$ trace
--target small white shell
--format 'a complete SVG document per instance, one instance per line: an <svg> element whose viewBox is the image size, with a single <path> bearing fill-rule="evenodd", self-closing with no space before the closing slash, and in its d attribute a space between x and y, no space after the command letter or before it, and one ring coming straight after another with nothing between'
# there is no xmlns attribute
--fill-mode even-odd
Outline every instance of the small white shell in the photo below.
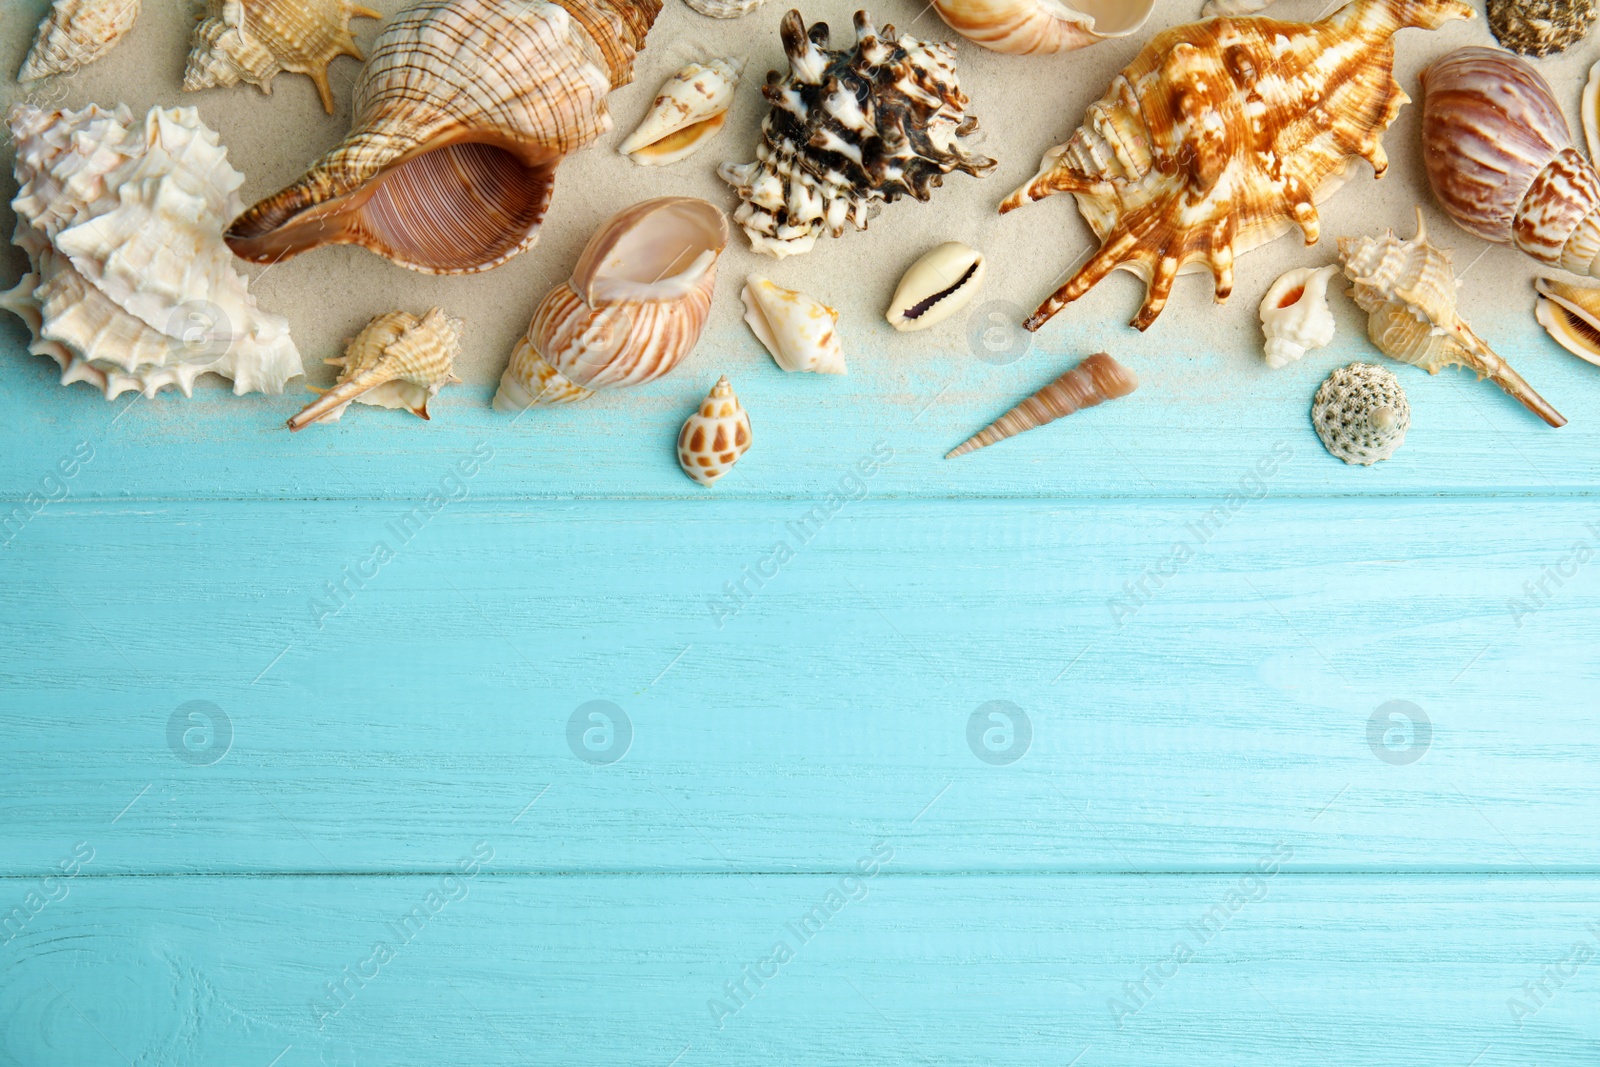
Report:
<svg viewBox="0 0 1600 1067"><path fill-rule="evenodd" d="M760 6L766 0L685 0L686 4L695 11L708 17L723 19L739 18Z"/></svg>
<svg viewBox="0 0 1600 1067"><path fill-rule="evenodd" d="M907 270L898 285L885 317L897 331L910 332L926 329L947 319L969 303L981 285L987 264L982 254L961 242L946 242L926 253Z"/></svg>
<svg viewBox="0 0 1600 1067"><path fill-rule="evenodd" d="M846 368L836 328L838 311L804 294L778 286L766 278L750 276L740 294L746 308L745 321L784 371L806 371L828 374L845 374Z"/></svg>
<svg viewBox="0 0 1600 1067"><path fill-rule="evenodd" d="M1258 308L1265 339L1265 360L1275 370L1301 358L1308 349L1325 347L1335 336L1336 324L1327 302L1327 285L1340 268L1337 263L1319 268L1303 267L1292 270L1279 277L1268 290Z"/></svg>
<svg viewBox="0 0 1600 1067"><path fill-rule="evenodd" d="M677 451L680 466L690 478L709 487L728 472L751 446L752 435L749 417L725 376L721 376L697 411L686 420L678 436Z"/></svg>
<svg viewBox="0 0 1600 1067"><path fill-rule="evenodd" d="M1589 159L1595 159L1596 148L1600 145L1600 61L1591 67L1581 100L1580 111Z"/></svg>
<svg viewBox="0 0 1600 1067"><path fill-rule="evenodd" d="M1201 11L1201 18L1217 16L1237 16L1250 15L1262 10L1271 4L1274 0L1207 0Z"/></svg>
<svg viewBox="0 0 1600 1067"><path fill-rule="evenodd" d="M1349 464L1370 465L1389 458L1403 443L1409 424L1409 406L1399 382L1391 372L1378 366L1358 362L1334 370L1319 388L1315 396L1311 416L1315 430L1330 454Z"/></svg>
<svg viewBox="0 0 1600 1067"><path fill-rule="evenodd" d="M55 0L50 11L37 29L34 42L18 75L19 83L59 74L68 74L104 56L131 30L140 12L141 0Z"/></svg>
<svg viewBox="0 0 1600 1067"><path fill-rule="evenodd" d="M639 127L619 146L619 151L641 165L659 166L677 162L696 151L721 129L725 122L745 61L739 58L725 57L685 66L664 83Z"/></svg>

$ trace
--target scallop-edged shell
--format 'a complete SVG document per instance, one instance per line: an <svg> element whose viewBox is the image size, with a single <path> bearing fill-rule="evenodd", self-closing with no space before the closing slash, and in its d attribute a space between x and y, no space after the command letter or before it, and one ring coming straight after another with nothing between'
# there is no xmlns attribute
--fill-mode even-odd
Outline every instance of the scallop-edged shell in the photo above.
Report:
<svg viewBox="0 0 1600 1067"><path fill-rule="evenodd" d="M721 376L697 411L686 420L678 436L677 453L680 466L689 477L703 485L710 486L730 471L752 444L752 435L749 417L725 376Z"/></svg>
<svg viewBox="0 0 1600 1067"><path fill-rule="evenodd" d="M1451 19L1474 17L1462 0L1353 0L1313 25L1262 18L1219 18L1176 27L1157 35L1114 80L1107 95L1089 107L1083 123L1067 142L1047 151L1038 174L1003 202L1002 213L1057 193L1071 192L1102 245L1025 323L1031 331L1120 267L1147 280L1147 297L1131 325L1145 330L1165 307L1177 274L1187 268L1210 270L1219 303L1232 292L1234 257L1299 227L1309 245L1321 232L1316 206L1344 184L1357 157L1366 159L1379 176L1388 168L1380 138L1408 98L1393 78L1393 34L1406 27L1434 28Z"/></svg>
<svg viewBox="0 0 1600 1067"><path fill-rule="evenodd" d="M111 397L135 389L148 396L173 385L189 396L196 377L210 371L232 380L235 394L256 391L280 394L287 379L304 372L285 319L260 312L222 239L222 226L237 210L243 177L229 165L216 133L201 123L194 109L152 109L140 123L126 108L52 111L19 104L8 118L17 149L16 243L29 254L32 270L0 302L21 316L33 332L32 353L51 356L63 367L62 382L87 381Z"/></svg>
<svg viewBox="0 0 1600 1067"><path fill-rule="evenodd" d="M1443 366L1462 365L1491 380L1551 426L1561 427L1567 421L1469 327L1457 312L1456 280L1448 251L1429 244L1420 207L1417 211L1417 234L1408 241L1399 240L1391 229L1383 237L1341 238L1338 243L1344 274L1352 282L1351 295L1358 306L1369 314L1368 337L1384 354L1436 374Z"/></svg>
<svg viewBox="0 0 1600 1067"><path fill-rule="evenodd" d="M837 329L838 311L803 293L779 286L765 278L750 276L740 295L746 309L744 319L777 364L785 371L830 374L847 374Z"/></svg>
<svg viewBox="0 0 1600 1067"><path fill-rule="evenodd" d="M1487 0L1487 16L1490 28L1497 41L1504 47L1520 54L1542 56L1561 52L1587 35L1597 15L1595 0Z"/></svg>
<svg viewBox="0 0 1600 1067"><path fill-rule="evenodd" d="M729 236L724 213L706 201L685 197L662 197L633 204L608 220L588 242L569 281L550 290L536 310L527 333L514 350L493 402L497 411L520 412L530 406L575 402L591 396L594 391L642 384L668 373L695 347L708 317L715 282L716 264Z"/></svg>
<svg viewBox="0 0 1600 1067"><path fill-rule="evenodd" d="M936 247L918 259L901 278L886 313L886 319L898 332L920 331L946 320L968 304L982 283L986 268L985 258L978 251L960 242L946 242Z"/></svg>
<svg viewBox="0 0 1600 1067"><path fill-rule="evenodd" d="M140 12L141 0L56 0L37 30L34 41L18 75L18 80L24 82L59 74L70 73L104 56L132 29Z"/></svg>
<svg viewBox="0 0 1600 1067"><path fill-rule="evenodd" d="M1319 268L1309 267L1296 268L1279 277L1267 291L1258 308L1266 341L1264 352L1267 364L1275 370L1299 359L1309 350L1326 346L1335 336L1336 324L1327 301L1327 286L1340 269L1336 263Z"/></svg>
<svg viewBox="0 0 1600 1067"><path fill-rule="evenodd" d="M977 129L956 77L954 46L925 43L885 25L881 35L863 10L854 15L856 39L850 50L828 50L829 30L824 22L806 28L799 12L791 9L781 21L781 39L790 64L788 73L770 72L762 93L773 106L764 121L756 160L742 164L724 163L717 173L737 190L742 201L734 216L754 249L780 258L809 251L823 231L839 237L847 222L865 230L871 207L907 196L926 201L945 175L958 169L974 176L991 170L995 161L967 153L958 140Z"/></svg>
<svg viewBox="0 0 1600 1067"><path fill-rule="evenodd" d="M380 13L344 0L209 0L207 13L194 30L183 87L186 92L237 84L242 80L271 95L273 78L280 72L304 74L314 81L326 113L334 113L334 101L326 69L338 56L364 58L349 29L352 17L381 18Z"/></svg>
<svg viewBox="0 0 1600 1067"><path fill-rule="evenodd" d="M1095 353L1041 388L946 455L948 459L969 453L1111 399L1125 397L1134 391L1139 383L1135 374L1106 353Z"/></svg>
<svg viewBox="0 0 1600 1067"><path fill-rule="evenodd" d="M659 166L677 162L695 152L723 127L744 66L743 58L725 57L687 64L664 83L642 122L620 146L619 151L641 165Z"/></svg>
<svg viewBox="0 0 1600 1067"><path fill-rule="evenodd" d="M343 357L329 357L323 362L343 368L334 386L286 422L292 432L314 423L338 421L351 402L409 411L427 421L427 403L447 384L460 383L453 366L460 354L463 323L434 307L420 319L404 311L393 311L374 318L349 344Z"/></svg>
<svg viewBox="0 0 1600 1067"><path fill-rule="evenodd" d="M687 6L698 13L709 17L721 19L732 19L741 17L759 7L766 0L685 0Z"/></svg>
<svg viewBox="0 0 1600 1067"><path fill-rule="evenodd" d="M1409 405L1398 380L1391 372L1381 367L1359 362L1334 370L1321 385L1314 396L1311 417L1315 431L1329 453L1348 464L1369 465L1390 458L1403 442L1409 425Z"/></svg>
<svg viewBox="0 0 1600 1067"><path fill-rule="evenodd" d="M489 270L535 244L550 199L556 169L562 158L594 141L612 126L603 99L610 90L631 80L633 59L661 6L656 0L464 0L425 0L392 19L378 37L355 88L355 126L349 135L294 184L255 205L234 222L226 236L235 253L251 262L274 263L325 244L356 243L411 269L441 275Z"/></svg>
<svg viewBox="0 0 1600 1067"><path fill-rule="evenodd" d="M1536 305L1536 318L1554 340L1564 348L1585 361L1600 366L1600 287L1574 285L1556 279L1541 277L1535 283L1539 296Z"/></svg>
<svg viewBox="0 0 1600 1067"><path fill-rule="evenodd" d="M987 49L1008 54L1056 53L1082 48L1107 39L1128 37L1141 29L1154 9L1154 0L976 0L930 0L946 24L966 38Z"/></svg>

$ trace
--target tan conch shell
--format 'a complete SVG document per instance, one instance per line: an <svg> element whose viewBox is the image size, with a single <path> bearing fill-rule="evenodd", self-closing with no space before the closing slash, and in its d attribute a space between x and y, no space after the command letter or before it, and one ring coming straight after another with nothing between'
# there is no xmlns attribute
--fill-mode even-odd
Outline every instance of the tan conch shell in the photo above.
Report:
<svg viewBox="0 0 1600 1067"><path fill-rule="evenodd" d="M969 303L982 283L986 267L984 257L976 250L959 242L946 242L925 253L902 276L886 313L886 319L898 332L920 331L944 321Z"/></svg>
<svg viewBox="0 0 1600 1067"><path fill-rule="evenodd" d="M461 382L454 374L454 363L460 354L463 323L432 307L421 319L402 311L389 312L373 319L349 344L343 356L326 358L325 364L343 367L336 384L286 422L291 432L316 422L337 422L352 401L393 409L403 408L426 420L430 418L426 404L447 384Z"/></svg>
<svg viewBox="0 0 1600 1067"><path fill-rule="evenodd" d="M1120 266L1148 281L1147 297L1131 325L1145 330L1163 310L1177 274L1188 267L1211 270L1219 303L1232 292L1234 257L1299 227L1310 245L1321 232L1316 208L1346 180L1358 155L1381 176L1387 165L1380 138L1408 98L1393 79L1393 34L1406 27L1435 28L1451 18L1473 18L1472 9L1460 0L1354 0L1314 25L1261 18L1217 18L1161 32L1113 81L1108 95L1088 108L1083 124L1067 142L1047 151L1038 174L1004 201L1002 213L1059 192L1070 192L1102 243L1100 249L1026 321L1032 331Z"/></svg>
<svg viewBox="0 0 1600 1067"><path fill-rule="evenodd" d="M1554 340L1564 348L1585 361L1600 366L1600 287L1575 285L1542 276L1535 283L1539 296L1536 305L1536 318Z"/></svg>
<svg viewBox="0 0 1600 1067"><path fill-rule="evenodd" d="M392 19L379 36L355 88L355 129L296 183L255 205L234 222L226 237L237 255L268 264L326 244L356 243L413 270L431 273L470 273L493 268L536 243L560 159L595 140L612 126L603 101L608 91L631 80L633 59L660 8L658 0L425 0Z"/></svg>
<svg viewBox="0 0 1600 1067"><path fill-rule="evenodd" d="M381 18L380 13L344 0L209 0L207 13L193 33L183 87L185 92L249 82L270 96L274 76L282 71L307 75L314 81L326 113L334 113L334 102L326 68L340 55L364 59L349 29L352 17Z"/></svg>
<svg viewBox="0 0 1600 1067"><path fill-rule="evenodd" d="M680 466L690 478L703 485L710 486L732 469L734 464L747 452L752 442L751 424L747 414L724 374L719 379L697 411L685 421L677 440L677 453Z"/></svg>
<svg viewBox="0 0 1600 1067"><path fill-rule="evenodd" d="M29 254L32 270L0 302L23 318L34 336L29 351L55 359L62 368L62 382L87 381L111 398L128 389L150 396L173 385L189 396L197 377L209 371L231 379L236 395L255 390L280 394L287 379L304 372L285 319L260 312L222 239L222 227L238 209L243 176L231 167L216 133L203 125L194 109L153 109L139 122L126 107L59 112L20 104L8 117L17 148L16 243Z"/></svg>
<svg viewBox="0 0 1600 1067"><path fill-rule="evenodd" d="M724 125L745 62L742 58L726 57L688 64L664 83L641 124L618 148L637 163L656 166L677 162L696 151Z"/></svg>
<svg viewBox="0 0 1600 1067"><path fill-rule="evenodd" d="M685 0L687 6L698 13L712 18L727 19L739 18L759 7L766 0Z"/></svg>
<svg viewBox="0 0 1600 1067"><path fill-rule="evenodd" d="M131 30L140 12L141 0L55 0L50 11L37 29L34 41L18 75L18 81L25 82L53 75L70 73L104 56Z"/></svg>
<svg viewBox="0 0 1600 1067"><path fill-rule="evenodd" d="M716 264L729 236L724 213L706 201L685 197L664 197L638 202L609 219L588 242L569 281L552 289L538 306L525 337L516 345L493 402L497 411L520 412L529 406L567 403L588 398L594 391L642 384L668 373L695 347L708 317L715 281Z"/></svg>
<svg viewBox="0 0 1600 1067"><path fill-rule="evenodd" d="M1311 416L1314 429L1329 453L1346 463L1368 466L1391 457L1404 441L1409 424L1409 405L1397 378L1385 368L1359 362L1333 371L1318 389L1314 397Z"/></svg>
<svg viewBox="0 0 1600 1067"><path fill-rule="evenodd" d="M988 426L948 453L945 458L950 459L982 448L1108 400L1128 396L1138 387L1138 379L1133 372L1105 353L1097 353L1088 357L1023 400Z"/></svg>
<svg viewBox="0 0 1600 1067"><path fill-rule="evenodd" d="M930 0L947 25L966 38L989 50L1011 54L1057 53L1078 49L1107 39L1127 37L1141 30L1154 8L1156 0Z"/></svg>
<svg viewBox="0 0 1600 1067"><path fill-rule="evenodd" d="M1428 244L1421 208L1417 208L1417 234L1409 241L1398 240L1391 229L1381 238L1339 238L1338 247L1345 276L1352 282L1351 296L1359 307L1369 313L1368 338L1386 355L1436 374L1443 366L1460 365L1490 379L1553 427L1564 425L1567 420L1525 382L1523 378L1473 332L1457 311L1456 291L1460 283L1455 278L1448 251Z"/></svg>
<svg viewBox="0 0 1600 1067"><path fill-rule="evenodd" d="M837 331L838 311L800 292L782 287L762 277L749 276L740 296L746 308L745 321L782 369L789 372L810 372L826 374L846 374L846 367Z"/></svg>
<svg viewBox="0 0 1600 1067"><path fill-rule="evenodd" d="M1320 268L1304 267L1292 270L1279 277L1268 290L1258 309L1266 341L1264 354L1268 366L1277 369L1301 358L1307 350L1324 347L1334 338L1336 324L1327 301L1327 286L1340 268L1335 263Z"/></svg>

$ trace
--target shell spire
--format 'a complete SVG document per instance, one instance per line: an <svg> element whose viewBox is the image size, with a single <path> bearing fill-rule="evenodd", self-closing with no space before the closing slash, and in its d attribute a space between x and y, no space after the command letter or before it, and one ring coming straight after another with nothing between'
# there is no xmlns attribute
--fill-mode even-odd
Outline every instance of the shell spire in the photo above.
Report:
<svg viewBox="0 0 1600 1067"><path fill-rule="evenodd" d="M427 403L445 384L460 383L453 371L455 359L460 355L463 324L435 306L420 319L400 310L376 317L349 345L344 356L325 359L326 364L343 367L338 383L286 422L292 432L314 423L337 421L352 401L392 408L404 408L427 421Z"/></svg>
<svg viewBox="0 0 1600 1067"><path fill-rule="evenodd" d="M55 0L50 11L38 27L34 41L18 75L19 83L60 74L68 74L103 57L132 29L140 12L141 0Z"/></svg>
<svg viewBox="0 0 1600 1067"><path fill-rule="evenodd" d="M947 460L985 447L1108 400L1124 397L1132 393L1139 384L1135 374L1106 353L1095 353L1044 386L946 455Z"/></svg>
<svg viewBox="0 0 1600 1067"><path fill-rule="evenodd" d="M349 29L352 18L382 18L379 12L342 0L209 0L207 15L195 27L183 85L185 92L248 82L270 96L273 78L280 72L300 73L312 78L326 113L334 113L334 100L327 73L328 66L339 56L365 59Z"/></svg>

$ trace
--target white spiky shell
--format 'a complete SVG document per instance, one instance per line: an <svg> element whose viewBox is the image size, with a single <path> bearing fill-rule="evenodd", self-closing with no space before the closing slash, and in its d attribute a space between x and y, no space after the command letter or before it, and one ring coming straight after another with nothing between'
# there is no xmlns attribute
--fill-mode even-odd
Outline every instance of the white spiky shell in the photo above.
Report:
<svg viewBox="0 0 1600 1067"><path fill-rule="evenodd" d="M746 309L744 320L784 371L845 374L846 368L837 332L838 311L803 293L779 286L764 277L750 276L740 294Z"/></svg>
<svg viewBox="0 0 1600 1067"><path fill-rule="evenodd" d="M742 58L726 57L687 64L664 83L640 125L619 147L619 151L641 165L658 166L674 163L694 153L724 126L745 62Z"/></svg>
<svg viewBox="0 0 1600 1067"><path fill-rule="evenodd" d="M338 421L351 402L409 411L425 420L430 418L426 404L447 384L460 383L453 366L461 351L462 321L448 316L435 306L420 319L404 311L393 311L374 318L349 344L343 356L324 359L326 364L343 368L334 386L319 397L287 422L292 432L312 423Z"/></svg>
<svg viewBox="0 0 1600 1067"><path fill-rule="evenodd" d="M1327 287L1333 276L1339 273L1339 265L1333 264L1319 268L1303 267L1292 270L1279 277L1268 290L1258 308L1266 341L1264 353L1267 364L1275 370L1299 359L1309 350L1326 346L1335 336L1336 324L1327 302Z"/></svg>
<svg viewBox="0 0 1600 1067"><path fill-rule="evenodd" d="M194 29L183 87L185 91L236 85L242 80L271 95L273 77L282 72L306 74L314 81L326 113L333 114L334 103L326 68L341 55L364 59L348 28L353 17L380 18L380 13L344 0L209 0L206 15Z"/></svg>
<svg viewBox="0 0 1600 1067"><path fill-rule="evenodd" d="M104 56L130 31L137 19L142 0L55 0L50 11L38 27L33 44L18 75L18 80L24 82L53 75L70 73Z"/></svg>
<svg viewBox="0 0 1600 1067"><path fill-rule="evenodd" d="M730 471L752 444L752 435L749 417L725 376L721 376L697 411L686 420L678 436L677 451L680 466L689 477L703 485L710 486Z"/></svg>
<svg viewBox="0 0 1600 1067"><path fill-rule="evenodd" d="M34 268L2 301L28 323L35 337L29 351L54 358L63 367L63 383L86 380L112 397L131 388L148 395L173 385L189 396L195 378L208 371L232 379L236 395L251 391L281 393L287 379L304 372L285 319L259 311L222 240L222 229L241 207L237 192L244 178L228 164L226 151L193 109L152 109L139 124L125 107L62 112L21 105L13 110L9 121L17 144L17 244L29 253Z"/></svg>

